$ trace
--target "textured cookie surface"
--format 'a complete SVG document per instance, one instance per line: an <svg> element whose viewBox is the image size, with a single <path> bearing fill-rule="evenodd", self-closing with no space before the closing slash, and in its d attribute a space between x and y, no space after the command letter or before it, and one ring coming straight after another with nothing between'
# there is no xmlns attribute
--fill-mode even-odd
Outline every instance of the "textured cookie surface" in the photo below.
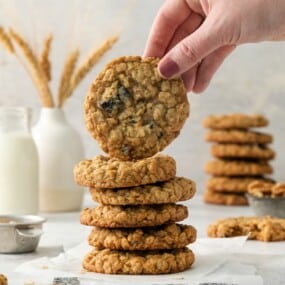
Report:
<svg viewBox="0 0 285 285"><path fill-rule="evenodd" d="M162 226L154 227L138 228L132 229L118 228L112 229L95 227L90 234L88 240L90 245L96 247L97 249L101 249L105 248L119 250L154 250L167 249L182 248L195 241L196 237L196 232L195 228L189 225L168 224Z"/></svg>
<svg viewBox="0 0 285 285"><path fill-rule="evenodd" d="M215 176L208 179L206 187L210 190L216 192L225 192L242 193L246 193L248 188L249 184L255 181L261 182L273 182L274 181L268 178L258 177L233 177L219 176Z"/></svg>
<svg viewBox="0 0 285 285"><path fill-rule="evenodd" d="M247 198L243 195L234 193L224 192L214 192L210 190L206 190L203 195L204 202L212 204L223 205L227 205L231 206L238 205L242 206L244 205L248 205L248 203Z"/></svg>
<svg viewBox="0 0 285 285"><path fill-rule="evenodd" d="M117 205L126 205L147 204L151 204L174 203L180 201L184 201L192 198L195 193L196 189L195 183L192 180L181 177L177 177L171 180L163 182L159 182L154 184L143 185L134 187L116 189L94 188L90 188L90 192L93 199L98 202L102 204Z"/></svg>
<svg viewBox="0 0 285 285"><path fill-rule="evenodd" d="M211 161L205 164L205 171L210 174L218 176L253 176L267 174L271 174L272 172L272 168L267 162L263 161L253 162L254 161L232 160L228 160L216 159L218 160Z"/></svg>
<svg viewBox="0 0 285 285"><path fill-rule="evenodd" d="M270 143L274 140L273 139L272 135L264 133L245 130L230 129L228 130L211 130L206 133L205 137L206 141L212 142L223 143L229 143L248 144L253 143L262 144L266 144Z"/></svg>
<svg viewBox="0 0 285 285"><path fill-rule="evenodd" d="M8 281L5 275L1 274L0 275L0 285L8 285Z"/></svg>
<svg viewBox="0 0 285 285"><path fill-rule="evenodd" d="M112 228L119 227L142 227L155 226L180 221L188 217L188 210L186 206L173 204L162 204L158 205L128 206L122 206L100 205L92 209L86 207L81 213L81 223L89 226L106 227Z"/></svg>
<svg viewBox="0 0 285 285"><path fill-rule="evenodd" d="M207 232L209 237L231 237L243 235L249 235L249 239L254 239L262 241L280 241L285 240L285 220L283 219L274 218L267 216L262 217L246 217L228 218L219 220L208 226Z"/></svg>
<svg viewBox="0 0 285 285"><path fill-rule="evenodd" d="M187 248L179 249L160 251L119 251L107 249L99 250L94 250L85 256L83 263L83 266L87 271L110 274L131 274L135 275L142 274L163 274L179 272L189 269L194 262L195 258L193 252Z"/></svg>
<svg viewBox="0 0 285 285"><path fill-rule="evenodd" d="M271 198L285 197L285 183L277 183L262 181L258 181L256 180L248 185L248 193L249 193L254 196L259 197L273 197Z"/></svg>
<svg viewBox="0 0 285 285"><path fill-rule="evenodd" d="M253 144L242 144L244 145L236 144L219 144L221 143L212 145L211 150L212 155L219 158L247 158L260 159L269 160L274 158L275 157L275 153L272 149L268 147L263 145Z"/></svg>
<svg viewBox="0 0 285 285"><path fill-rule="evenodd" d="M166 155L158 154L156 156L137 161L120 161L116 159L103 156L97 156L92 160L84 160L77 164L74 169L74 176L77 183L83 186L102 188L113 188L130 187L140 185L155 183L159 181L164 181L175 178L176 172L176 164L174 159Z"/></svg>
<svg viewBox="0 0 285 285"><path fill-rule="evenodd" d="M268 120L263 116L258 114L254 115L250 115L235 113L231 114L221 115L212 115L206 118L203 123L204 127L214 129L245 129L253 127L260 127L267 126L268 124Z"/></svg>
<svg viewBox="0 0 285 285"><path fill-rule="evenodd" d="M111 156L124 160L140 159L152 156L166 147L173 139L177 137L189 114L189 106L183 82L181 78L176 78L168 80L164 79L159 75L157 70L158 58L149 58L131 57L122 57L110 62L100 74L92 85L86 98L84 105L86 126L92 136L97 139L103 150Z"/></svg>

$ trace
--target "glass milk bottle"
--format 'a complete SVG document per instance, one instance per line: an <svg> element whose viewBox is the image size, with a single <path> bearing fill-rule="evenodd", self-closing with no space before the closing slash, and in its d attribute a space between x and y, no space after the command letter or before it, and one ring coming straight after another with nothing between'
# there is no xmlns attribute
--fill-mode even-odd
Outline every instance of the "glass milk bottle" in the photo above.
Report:
<svg viewBox="0 0 285 285"><path fill-rule="evenodd" d="M32 129L32 134L38 150L40 170L39 179L39 208L41 212L54 212L77 211L81 208L84 192L83 188L76 184L73 177L73 171L74 167L84 156L84 151L80 136L71 125L67 121L63 110L58 108L42 108L39 120Z"/></svg>
<svg viewBox="0 0 285 285"><path fill-rule="evenodd" d="M38 192L39 186L38 171L38 156L36 146L30 133L29 125L30 121L29 111L27 108L17 107L0 107L0 214L4 215L17 214L36 214L38 211Z"/></svg>

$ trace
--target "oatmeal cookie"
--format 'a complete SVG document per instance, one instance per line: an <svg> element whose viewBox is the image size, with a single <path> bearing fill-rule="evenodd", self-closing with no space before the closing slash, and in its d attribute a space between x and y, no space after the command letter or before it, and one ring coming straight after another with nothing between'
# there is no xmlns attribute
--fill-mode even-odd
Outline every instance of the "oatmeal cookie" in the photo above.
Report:
<svg viewBox="0 0 285 285"><path fill-rule="evenodd" d="M246 144L256 143L259 144L267 144L272 143L273 139L272 135L265 133L264 133L253 131L237 129L231 129L227 130L211 130L207 132L205 136L205 140L210 142L225 143Z"/></svg>
<svg viewBox="0 0 285 285"><path fill-rule="evenodd" d="M271 196L274 197L285 197L285 184L284 182L282 183L277 183L272 187L272 191Z"/></svg>
<svg viewBox="0 0 285 285"><path fill-rule="evenodd" d="M208 162L205 166L205 171L210 174L217 176L256 176L266 174L271 174L273 170L272 169L272 168L268 162L264 161L257 161L235 160L226 160L219 159L212 161Z"/></svg>
<svg viewBox="0 0 285 285"><path fill-rule="evenodd" d="M275 152L270 148L264 145L252 144L219 144L221 143L212 145L211 150L211 154L216 157L221 158L245 158L258 159L269 160L274 158L275 156Z"/></svg>
<svg viewBox="0 0 285 285"><path fill-rule="evenodd" d="M194 195L196 190L195 182L192 181L192 180L181 177L177 177L171 180L163 182L158 182L154 184L143 185L134 187L124 188L109 189L103 188L90 188L90 192L93 199L94 200L102 204L117 205L129 205L152 204L175 203L179 201L183 201L191 199Z"/></svg>
<svg viewBox="0 0 285 285"><path fill-rule="evenodd" d="M91 135L98 141L103 150L111 156L123 160L135 160L149 157L162 150L172 141L177 137L189 114L189 105L185 88L181 78L165 79L160 76L157 70L158 58L142 58L138 56L130 56L116 59L109 63L99 75L90 88L84 104L86 126Z"/></svg>
<svg viewBox="0 0 285 285"><path fill-rule="evenodd" d="M8 281L5 275L1 274L0 275L0 285L8 285Z"/></svg>
<svg viewBox="0 0 285 285"><path fill-rule="evenodd" d="M194 262L195 258L193 252L187 248L181 248L183 249L178 249L158 251L120 251L107 249L99 250L96 249L87 254L83 262L83 266L87 271L110 274L130 274L134 275L143 274L163 274L179 272L189 269Z"/></svg>
<svg viewBox="0 0 285 285"><path fill-rule="evenodd" d="M259 240L267 242L272 241L281 241L285 240L285 219L273 218L269 216L265 216L263 217L245 217L227 218L219 220L208 226L207 232L209 237L232 237L244 235L249 235L249 239Z"/></svg>
<svg viewBox="0 0 285 285"><path fill-rule="evenodd" d="M122 206L100 205L92 209L86 207L81 213L81 218L80 220L82 224L92 226L113 228L118 227L144 227L161 225L163 224L177 222L187 218L188 214L188 210L186 206L173 204L161 204L159 205L152 205L130 206Z"/></svg>
<svg viewBox="0 0 285 285"><path fill-rule="evenodd" d="M254 115L250 115L235 113L231 114L221 115L212 115L208 117L204 120L203 124L205 128L218 129L245 129L253 127L263 127L268 125L268 120L263 116L258 114Z"/></svg>
<svg viewBox="0 0 285 285"><path fill-rule="evenodd" d="M112 229L95 227L90 234L88 240L89 244L99 249L106 248L116 250L152 250L169 249L182 248L195 241L196 239L196 229L190 225L169 224L156 227L134 228L118 228Z"/></svg>
<svg viewBox="0 0 285 285"><path fill-rule="evenodd" d="M75 180L79 185L100 188L115 188L130 187L147 184L156 183L156 182L169 180L175 178L176 172L176 164L174 159L166 155L159 154L149 158L137 161L121 161L113 158L102 156L97 156L92 160L83 160L76 165L74 169L74 174Z"/></svg>
<svg viewBox="0 0 285 285"><path fill-rule="evenodd" d="M242 193L246 193L248 188L249 184L255 181L264 182L272 182L273 184L273 180L268 178L261 177L255 176L257 177L233 177L219 176L215 176L208 179L206 187L210 190L216 192L223 192Z"/></svg>
<svg viewBox="0 0 285 285"><path fill-rule="evenodd" d="M204 193L203 200L204 198L204 202L212 204L223 205L230 205L228 206L238 205L242 206L244 205L248 205L248 203L247 198L243 195L238 193L222 192L214 192L210 190L206 190Z"/></svg>
<svg viewBox="0 0 285 285"><path fill-rule="evenodd" d="M254 181L248 185L248 193L256 197L270 197L274 198L281 197L285 197L285 183L263 182L265 181Z"/></svg>

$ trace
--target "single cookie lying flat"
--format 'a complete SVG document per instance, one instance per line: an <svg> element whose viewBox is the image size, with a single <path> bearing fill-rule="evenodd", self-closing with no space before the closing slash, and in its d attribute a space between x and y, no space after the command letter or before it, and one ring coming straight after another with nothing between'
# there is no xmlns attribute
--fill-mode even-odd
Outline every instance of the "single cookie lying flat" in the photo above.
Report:
<svg viewBox="0 0 285 285"><path fill-rule="evenodd" d="M92 226L113 228L118 227L143 227L154 226L181 221L188 217L188 210L186 206L174 204L162 204L158 205L129 206L122 206L100 205L92 209L86 208L81 212L81 216L80 220L82 224Z"/></svg>
<svg viewBox="0 0 285 285"><path fill-rule="evenodd" d="M261 144L265 144L272 143L273 139L272 135L264 133L252 131L237 129L231 129L227 130L211 130L205 134L205 140L210 142L225 143L247 144L254 143Z"/></svg>
<svg viewBox="0 0 285 285"><path fill-rule="evenodd" d="M219 158L247 158L258 159L269 160L274 158L275 157L275 153L272 149L268 147L263 145L253 144L242 144L244 145L236 144L219 144L221 143L212 145L211 150L212 155Z"/></svg>
<svg viewBox="0 0 285 285"><path fill-rule="evenodd" d="M91 87L86 97L84 106L86 126L92 136L97 139L103 150L111 156L124 160L142 159L151 156L165 148L171 141L177 137L189 114L189 105L185 88L181 78L165 79L160 76L157 70L158 58L145 58L129 56L116 59L109 63L99 75Z"/></svg>
<svg viewBox="0 0 285 285"><path fill-rule="evenodd" d="M212 204L223 205L227 205L232 206L237 205L235 206L241 205L239 206L244 206L248 205L248 203L247 198L243 195L235 193L225 192L215 192L210 190L206 190L204 193L203 198L204 202Z"/></svg>
<svg viewBox="0 0 285 285"><path fill-rule="evenodd" d="M123 228L118 228L112 229L95 227L90 234L88 240L90 245L96 247L97 249L101 249L105 248L117 250L152 250L169 249L182 248L195 241L196 239L196 229L189 225L169 224L156 227L134 228L127 229Z"/></svg>
<svg viewBox="0 0 285 285"><path fill-rule="evenodd" d="M210 190L216 192L223 192L242 193L246 193L248 188L249 184L255 181L258 181L262 183L265 182L272 182L273 184L273 180L268 178L260 177L256 176L252 177L233 177L219 176L215 176L208 179L206 187Z"/></svg>
<svg viewBox="0 0 285 285"><path fill-rule="evenodd" d="M254 176L266 174L271 174L273 170L271 166L265 161L257 161L259 162L240 160L228 160L216 159L218 160L211 161L205 164L205 171L210 174L218 176Z"/></svg>
<svg viewBox="0 0 285 285"><path fill-rule="evenodd" d="M208 226L207 232L209 237L232 237L244 235L249 235L249 238L267 242L270 241L280 241L285 240L285 219L279 219L266 216L264 217L246 217L228 218L219 220Z"/></svg>
<svg viewBox="0 0 285 285"><path fill-rule="evenodd" d="M155 183L159 181L166 181L174 178L176 174L176 164L174 159L168 156L160 154L149 158L137 161L120 161L116 159L102 156L97 156L92 160L84 160L77 164L74 169L74 176L75 180L79 185L100 188L120 188Z"/></svg>
<svg viewBox="0 0 285 285"><path fill-rule="evenodd" d="M194 262L195 257L192 251L186 247L182 249L178 249L161 251L119 251L106 249L100 250L94 250L85 256L83 263L83 267L88 271L100 273L113 274L163 274L179 272L189 269Z"/></svg>
<svg viewBox="0 0 285 285"><path fill-rule="evenodd" d="M256 115L250 115L235 113L231 114L223 115L212 115L208 117L204 120L203 124L205 128L218 129L245 129L253 127L263 127L268 125L268 120L263 116L258 114Z"/></svg>
<svg viewBox="0 0 285 285"><path fill-rule="evenodd" d="M90 188L90 192L93 199L94 200L102 204L117 205L129 205L152 204L175 203L179 201L184 201L192 198L195 193L196 189L195 183L192 180L181 177L177 177L173 179L168 181L145 185L127 188L112 189L98 188Z"/></svg>

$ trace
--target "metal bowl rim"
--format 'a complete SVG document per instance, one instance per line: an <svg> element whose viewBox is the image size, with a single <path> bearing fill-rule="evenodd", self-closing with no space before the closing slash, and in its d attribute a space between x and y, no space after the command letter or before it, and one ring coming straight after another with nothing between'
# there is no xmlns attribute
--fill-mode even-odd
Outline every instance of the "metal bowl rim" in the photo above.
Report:
<svg viewBox="0 0 285 285"><path fill-rule="evenodd" d="M270 200L274 202L276 201L285 200L285 197L269 197L271 196L258 197L249 193L246 193L246 196L251 199L260 200L260 201L265 200L269 201Z"/></svg>
<svg viewBox="0 0 285 285"><path fill-rule="evenodd" d="M47 221L48 220L44 217L36 215L0 215L0 220L3 218L10 219L14 221L15 219L15 223L1 223L0 221L0 228L24 226L29 226L40 225Z"/></svg>

